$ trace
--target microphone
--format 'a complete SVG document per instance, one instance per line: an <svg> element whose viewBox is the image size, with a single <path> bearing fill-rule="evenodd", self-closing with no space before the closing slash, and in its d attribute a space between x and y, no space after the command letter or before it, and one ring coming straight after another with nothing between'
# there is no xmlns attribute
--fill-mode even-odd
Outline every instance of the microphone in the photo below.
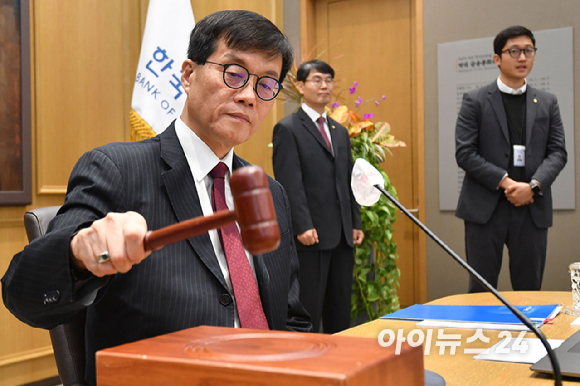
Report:
<svg viewBox="0 0 580 386"><path fill-rule="evenodd" d="M465 269L483 286L504 304L527 327L537 336L545 347L549 357L554 372L555 382L556 386L562 386L562 377L559 363L553 351L543 333L531 322L529 318L516 308L468 264L462 259L436 235L412 214L389 193L384 188L384 180L380 172L367 161L359 157L355 162L352 173L351 186L355 199L360 205L369 206L377 202L381 193L385 196L402 212L417 225L432 239ZM378 173L380 180L376 177ZM373 191L379 192L377 195Z"/></svg>

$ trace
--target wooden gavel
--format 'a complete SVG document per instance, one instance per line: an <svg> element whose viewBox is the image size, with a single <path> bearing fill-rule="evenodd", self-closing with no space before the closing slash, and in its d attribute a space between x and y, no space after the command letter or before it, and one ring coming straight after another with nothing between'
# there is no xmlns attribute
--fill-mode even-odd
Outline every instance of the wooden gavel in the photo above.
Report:
<svg viewBox="0 0 580 386"><path fill-rule="evenodd" d="M235 210L231 211L225 210L217 212L210 216L198 217L156 230L147 232L143 242L145 250L157 250L166 245L174 243L238 221L241 235L244 245L251 254L256 255L276 250L280 242L280 235L271 193L269 189L267 176L259 166L249 166L235 170L230 179L230 185L234 201Z"/></svg>

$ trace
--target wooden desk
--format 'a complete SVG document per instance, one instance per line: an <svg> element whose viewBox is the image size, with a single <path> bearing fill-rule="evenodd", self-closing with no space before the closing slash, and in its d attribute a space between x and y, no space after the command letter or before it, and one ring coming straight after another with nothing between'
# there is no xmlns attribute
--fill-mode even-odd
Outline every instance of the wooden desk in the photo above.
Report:
<svg viewBox="0 0 580 386"><path fill-rule="evenodd" d="M514 363L485 361L472 359L476 354L464 354L464 349L488 348L502 339L497 336L502 331L483 330L484 336L490 338L488 344L478 339L468 344L465 339L474 336L474 330L444 328L444 334L461 334L461 345L456 348L455 356L450 354L450 348L446 347L443 355L439 354L440 347L436 346L438 329L434 327L429 354L424 356L425 368L439 374L445 379L447 386L498 385L521 386L553 385L554 381L551 376L534 372L529 369L530 365ZM572 305L572 297L571 292L541 292L502 292L502 295L515 305L552 304L564 303L568 305ZM376 320L344 331L340 335L378 338L380 332L385 329L389 329L395 332L399 329L403 329L405 338L410 331L418 328L415 322ZM450 305L502 305L491 293L480 293L478 294L466 294L450 296L430 302L429 304ZM562 312L552 323L542 326L541 330L547 338L556 339L566 339L580 328L569 324L576 319ZM572 380L564 380L563 385L579 385ZM524 336L531 339L537 337L530 332ZM511 334L514 338L520 333L512 330ZM428 328L421 328L426 336Z"/></svg>

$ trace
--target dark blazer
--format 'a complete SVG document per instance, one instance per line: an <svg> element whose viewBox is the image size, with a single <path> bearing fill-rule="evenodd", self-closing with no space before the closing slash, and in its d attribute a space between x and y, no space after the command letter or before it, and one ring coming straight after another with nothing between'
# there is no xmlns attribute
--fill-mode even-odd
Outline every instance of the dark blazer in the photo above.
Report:
<svg viewBox="0 0 580 386"><path fill-rule="evenodd" d="M459 199L456 216L470 222L484 224L489 220L503 191L497 188L508 168L511 149L507 119L501 95L495 80L491 85L465 93L456 128L456 159L458 164L466 173ZM537 180L541 185L543 196L536 195L533 202L529 207L534 222L538 228L546 228L552 226L552 200L551 185L567 161L564 132L557 101L554 95L528 86L526 94L526 157L525 161L526 181Z"/></svg>
<svg viewBox="0 0 580 386"><path fill-rule="evenodd" d="M307 250L323 250L332 249L337 246L343 233L348 244L353 247L353 228L362 229L359 207L354 198L350 186L351 174L353 163L349 136L346 128L329 117L328 122L334 154L328 148L317 126L303 110L299 109L296 113L284 118L273 129L273 166L275 177L287 191L292 211L293 234L297 235L315 227L319 237L319 244L305 246L298 242L296 244L298 249Z"/></svg>
<svg viewBox="0 0 580 386"><path fill-rule="evenodd" d="M139 142L109 144L84 154L73 169L64 205L50 226L47 235L35 240L13 259L2 282L3 298L8 309L22 321L34 327L49 328L71 320L77 310L85 308L95 289L101 287L94 303L87 309L87 380L94 378L94 353L100 349L201 325L234 327L234 305L207 234L169 245L154 253L127 273L101 279L90 277L76 282L69 267L68 255L70 239L77 229L87 226L111 212L135 211L144 216L149 229L156 229L184 220L203 215L190 169L172 124L166 131L154 138ZM277 251L254 257L255 270L265 314L271 330L311 331L310 319L299 301L298 264L291 228L289 205L282 187L273 180L269 181L282 239ZM234 169L248 164L236 156L234 160Z"/></svg>

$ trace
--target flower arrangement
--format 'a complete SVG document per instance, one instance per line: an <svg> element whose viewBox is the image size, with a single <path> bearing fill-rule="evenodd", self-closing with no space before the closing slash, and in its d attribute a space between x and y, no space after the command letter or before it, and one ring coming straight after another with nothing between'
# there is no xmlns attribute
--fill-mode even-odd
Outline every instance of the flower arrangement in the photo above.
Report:
<svg viewBox="0 0 580 386"><path fill-rule="evenodd" d="M396 244L393 240L393 225L396 220L396 208L386 197L381 196L380 201L369 207L361 206L361 217L365 239L361 245L355 247L355 257L353 291L351 303L351 317L355 321L362 317L372 321L383 315L397 311L400 307L397 291L399 286L400 271L396 264L397 259ZM348 104L332 103L329 109L330 116L348 129L350 138L353 159L363 158L380 171L385 181L385 188L392 196L397 197L396 191L389 178L378 165L386 160L386 153L392 154L389 147L406 147L405 143L396 139L390 132L390 125L386 122L374 122L370 120L376 116L372 113L366 113L361 117L357 112L372 101L375 108L380 105L379 99L370 99L364 102L360 95L354 101L355 111L348 108ZM358 85L357 81L348 89L350 96L355 95ZM339 93L336 100L341 100ZM380 100L386 100L385 95Z"/></svg>
<svg viewBox="0 0 580 386"><path fill-rule="evenodd" d="M399 286L400 271L395 263L397 259L396 244L393 240L393 225L396 220L396 208L386 197L381 196L380 201L369 207L361 206L361 219L365 238L362 244L355 247L355 257L353 291L351 302L351 318L355 323L376 319L383 315L397 311L400 307L397 291ZM386 122L373 122L374 114L370 112L361 116L358 111L372 101L376 109L384 98L364 100L359 95L354 101L355 111L347 106L354 104L341 97L344 90L334 97L335 101L326 109L329 116L347 128L350 136L353 159L363 158L380 171L385 180L385 188L392 196L397 197L396 191L387 175L379 166L386 158L387 153L391 154L390 147L406 147L405 143L396 139L390 132L390 125ZM301 103L302 96L296 85L296 66L289 71L284 83L283 92L285 99ZM355 95L359 84L355 81L352 87L348 88L350 97Z"/></svg>
<svg viewBox="0 0 580 386"><path fill-rule="evenodd" d="M365 113L362 118L357 112L365 105L374 100L363 101L362 97L358 96L354 102L357 111L350 110L347 103L342 105L338 102L333 102L328 110L330 117L340 123L348 129L351 143L355 149L357 144L353 144L353 140L359 138L364 140L369 139L372 145L367 148L363 146L362 153L356 155L363 158L371 157L375 157L371 163L376 164L385 161L385 152L392 154L389 149L392 147L406 147L405 143L396 139L390 132L390 125L386 122L379 122L375 123L370 120L376 116L372 113ZM349 88L349 94L353 95L359 85L355 80L353 87ZM375 99L373 105L380 106L379 100ZM341 93L335 98L340 101ZM384 94L381 99L386 100Z"/></svg>

